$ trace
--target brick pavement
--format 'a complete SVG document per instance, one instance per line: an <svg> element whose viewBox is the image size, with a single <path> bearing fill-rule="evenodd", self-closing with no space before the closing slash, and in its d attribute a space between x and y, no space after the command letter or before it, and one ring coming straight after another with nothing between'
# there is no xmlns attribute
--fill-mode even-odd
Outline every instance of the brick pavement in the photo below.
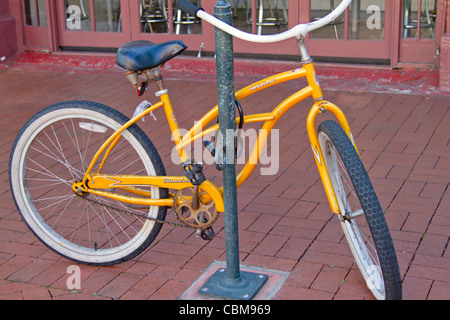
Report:
<svg viewBox="0 0 450 320"><path fill-rule="evenodd" d="M76 292L69 291L66 284L68 278L67 267L74 263L55 254L37 240L21 220L11 198L8 181L8 159L13 140L25 121L44 106L63 100L84 99L102 102L130 116L140 100L125 78L117 73L102 73L40 71L23 68L2 68L0 72L0 145L4 151L0 154L0 299L171 299L178 299L212 262L225 260L223 219L219 218L215 225L216 238L208 242L196 238L192 231L165 225L153 245L136 259L111 267L81 266L81 289ZM450 258L448 246L450 229L450 97L438 94L420 95L354 91L346 90L330 91L325 89L325 98L342 107L348 118L363 159L386 214L397 252L402 276L405 299L450 299ZM273 176L259 175L258 166L251 178L238 190L240 259L244 265L289 272L288 277L273 299L372 299L342 237L337 220L330 213L309 146L304 124L311 101L306 101L280 121L280 170ZM166 81L180 126L190 127L197 118L216 103L216 87L211 78L200 76L198 81L184 81L180 76ZM181 174L180 168L171 163L170 133L162 120L163 114L159 110L155 116L162 118L156 122L150 119L141 124L159 150L169 174ZM291 85L281 85L265 94L255 95L242 103L247 113L270 111L270 106L288 96L293 89ZM214 181L220 181L220 174L209 168L206 175ZM236 88L243 86L238 78Z"/></svg>

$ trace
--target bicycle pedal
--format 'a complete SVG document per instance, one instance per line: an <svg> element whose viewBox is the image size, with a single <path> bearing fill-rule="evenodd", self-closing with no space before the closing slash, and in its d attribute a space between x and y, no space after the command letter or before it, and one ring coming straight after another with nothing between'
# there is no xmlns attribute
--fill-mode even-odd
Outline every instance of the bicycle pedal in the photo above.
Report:
<svg viewBox="0 0 450 320"><path fill-rule="evenodd" d="M203 165L202 163L198 163L194 164L193 161L191 164L187 163L183 163L182 165L185 172L186 177L188 178L193 185L201 185L206 179L202 171L203 169Z"/></svg>
<svg viewBox="0 0 450 320"><path fill-rule="evenodd" d="M216 235L212 227L208 227L207 229L203 230L197 230L197 237L201 237L202 239L207 241L212 240L215 236Z"/></svg>

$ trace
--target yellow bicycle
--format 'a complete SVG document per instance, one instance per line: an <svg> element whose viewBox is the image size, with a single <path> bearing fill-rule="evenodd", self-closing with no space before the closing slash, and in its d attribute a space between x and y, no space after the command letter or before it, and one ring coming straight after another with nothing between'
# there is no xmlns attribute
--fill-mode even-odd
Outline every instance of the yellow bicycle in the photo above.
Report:
<svg viewBox="0 0 450 320"><path fill-rule="evenodd" d="M129 71L125 74L142 93L149 82L156 82L158 103L141 105L131 119L107 106L89 101L66 101L49 106L39 112L28 121L17 136L10 156L10 185L16 205L25 223L41 241L61 255L81 263L97 265L111 265L131 259L147 248L155 239L165 221L167 208L173 208L179 221L169 223L196 230L206 241L213 236L212 226L224 208L223 189L209 181L203 173L203 165L190 158L186 149L194 142L218 131L218 107L211 108L185 135L181 134L159 67L187 48L180 40L157 44L146 41L132 41L119 48L116 59L117 63ZM301 66L297 69L277 74L249 85L234 94L240 115L235 119L240 128L247 123L262 122L263 134L259 135L247 162L235 179L238 187L243 184L255 168L271 130L282 116L301 101L311 97L314 102L307 118L307 131L318 169L332 211L339 220L358 266L375 297L379 299L401 299L401 280L395 251L381 207L359 155L346 117L338 107L324 99L312 61L308 55L303 40L306 33L325 24L343 11L351 1L345 0L329 16L309 24L297 26L279 35L260 36L247 34L226 24L186 1L179 1L179 7L227 32L249 41L270 42L291 37L297 38L302 59ZM136 123L159 108L164 110L185 175L179 176L167 176L161 158L149 138ZM239 102L249 96L273 86L299 78L306 78L308 85L290 96L268 113L244 115ZM205 146L214 156L218 170L226 159L222 149L206 141ZM326 120L315 129L316 117L325 112L333 113L338 121ZM140 76L145 80L138 86Z"/></svg>

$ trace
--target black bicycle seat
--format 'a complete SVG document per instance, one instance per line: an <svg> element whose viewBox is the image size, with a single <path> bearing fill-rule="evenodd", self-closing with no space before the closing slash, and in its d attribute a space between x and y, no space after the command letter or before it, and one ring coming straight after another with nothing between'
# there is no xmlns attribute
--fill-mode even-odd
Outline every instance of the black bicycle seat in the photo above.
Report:
<svg viewBox="0 0 450 320"><path fill-rule="evenodd" d="M177 40L156 44L150 41L144 40L137 40L126 43L119 48L116 57L116 63L123 68L132 71L142 71L148 69L154 68L161 65L184 51L188 47L181 41Z"/></svg>

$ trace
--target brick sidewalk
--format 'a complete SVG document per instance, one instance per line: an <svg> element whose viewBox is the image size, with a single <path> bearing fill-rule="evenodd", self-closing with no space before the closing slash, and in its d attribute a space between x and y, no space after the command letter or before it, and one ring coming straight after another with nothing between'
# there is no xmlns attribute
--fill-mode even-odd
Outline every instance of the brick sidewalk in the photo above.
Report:
<svg viewBox="0 0 450 320"><path fill-rule="evenodd" d="M212 262L225 260L223 219L219 218L215 225L217 237L209 242L196 238L192 231L165 225L153 245L135 259L113 267L81 266L81 290L75 293L67 289L67 267L74 263L55 254L37 240L21 220L11 198L8 181L8 162L13 140L25 121L44 106L64 100L77 99L91 100L104 103L130 116L140 100L125 78L117 73L111 75L28 71L3 68L0 72L1 169L0 198L0 299L178 299ZM348 117L364 162L381 201L394 241L401 269L405 299L450 299L450 256L448 248L450 228L450 97L436 95L424 96L338 90L325 92L325 98L342 107ZM238 192L240 252L240 259L244 265L288 272L288 277L273 299L372 299L345 243L341 242L341 233L335 217L330 213L308 141L304 124L311 102L307 100L280 121L280 171L274 176L260 176L259 167ZM194 121L216 104L216 87L214 81L207 82L166 80L180 127L191 127ZM170 134L163 120L163 112L157 111L158 122L148 119L141 126L156 145L169 174L181 174L180 168L172 164ZM282 85L243 101L243 109L248 113L269 111L273 105L289 95L294 88ZM220 173L212 169L207 171L208 178L220 181ZM166 140L152 139L158 130L158 135L166 134Z"/></svg>

